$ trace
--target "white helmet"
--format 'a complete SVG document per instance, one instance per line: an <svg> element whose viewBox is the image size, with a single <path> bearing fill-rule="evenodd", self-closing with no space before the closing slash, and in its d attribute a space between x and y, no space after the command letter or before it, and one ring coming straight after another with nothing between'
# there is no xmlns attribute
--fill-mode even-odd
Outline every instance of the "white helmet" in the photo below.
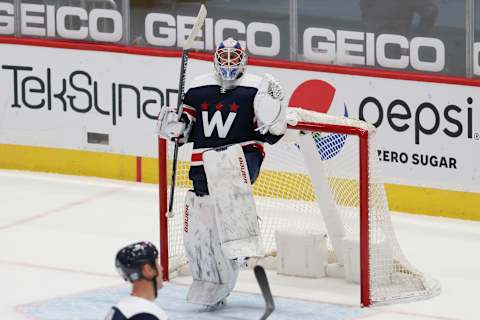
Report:
<svg viewBox="0 0 480 320"><path fill-rule="evenodd" d="M215 70L218 76L222 82L228 82L236 80L242 76L246 67L247 59L247 54L238 41L232 38L228 38L221 42L217 48L214 55L214 64Z"/></svg>

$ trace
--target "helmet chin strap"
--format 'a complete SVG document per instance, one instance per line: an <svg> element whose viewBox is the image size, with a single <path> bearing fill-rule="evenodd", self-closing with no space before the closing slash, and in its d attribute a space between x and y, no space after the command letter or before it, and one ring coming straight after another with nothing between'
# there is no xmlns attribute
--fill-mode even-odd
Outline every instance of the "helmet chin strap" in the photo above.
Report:
<svg viewBox="0 0 480 320"><path fill-rule="evenodd" d="M157 276L156 276L152 279L154 292L154 293L156 299L158 295L157 280L158 274L157 272Z"/></svg>
<svg viewBox="0 0 480 320"><path fill-rule="evenodd" d="M158 294L158 291L157 278L159 275L159 273L156 266L154 268L156 272L156 275L152 278L154 293L155 298L157 298Z"/></svg>

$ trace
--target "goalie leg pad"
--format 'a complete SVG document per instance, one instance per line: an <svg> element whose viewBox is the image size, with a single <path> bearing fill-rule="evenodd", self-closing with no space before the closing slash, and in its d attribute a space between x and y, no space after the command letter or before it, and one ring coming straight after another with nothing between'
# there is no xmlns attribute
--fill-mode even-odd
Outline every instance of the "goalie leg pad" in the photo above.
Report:
<svg viewBox="0 0 480 320"><path fill-rule="evenodd" d="M225 148L209 150L203 153L204 165L210 196L214 204L217 224L222 247L228 259L235 259L243 257L256 257L265 255L261 243L260 230L252 190L250 179L244 154L240 145L236 144Z"/></svg>
<svg viewBox="0 0 480 320"><path fill-rule="evenodd" d="M193 283L191 285L187 294L187 303L199 304L207 306L213 306L227 297L233 289L227 284L219 284L211 282L205 281L193 280Z"/></svg>
<svg viewBox="0 0 480 320"><path fill-rule="evenodd" d="M184 245L192 276L194 280L187 295L187 302L208 305L213 305L225 298L229 295L235 285L238 274L238 268L236 264L226 258L220 244L213 204L208 196L199 197L189 190L186 197L184 221Z"/></svg>

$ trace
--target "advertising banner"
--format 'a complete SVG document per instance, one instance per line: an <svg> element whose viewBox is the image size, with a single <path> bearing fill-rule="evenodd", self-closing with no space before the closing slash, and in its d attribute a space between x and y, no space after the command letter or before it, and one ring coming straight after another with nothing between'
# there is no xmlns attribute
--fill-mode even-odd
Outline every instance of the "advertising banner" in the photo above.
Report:
<svg viewBox="0 0 480 320"><path fill-rule="evenodd" d="M471 43L473 52L467 54L468 29L469 21L466 16L465 0L436 1L432 0L406 0L402 1L382 0L333 0L259 1L245 0L236 2L218 1L208 3L208 16L201 34L194 44L195 49L210 51L220 42L230 36L239 40L252 56L295 61L309 61L317 63L380 68L462 76L466 75L467 65L472 64L472 74L480 75L479 42ZM175 49L179 49L191 30L199 6L197 2L185 2L139 1L66 1L52 0L34 3L30 1L10 1L0 0L0 35L49 38L104 43L114 43Z"/></svg>
<svg viewBox="0 0 480 320"><path fill-rule="evenodd" d="M156 156L156 140L154 134L154 120L158 115L161 106L175 104L177 99L177 90L173 89L178 81L179 60L172 58L153 57L77 50L70 50L27 46L1 45L2 57L0 68L0 85L2 89L0 115L0 141L3 143L70 148L81 150L98 150L135 155ZM89 134L107 136L108 144L87 142Z"/></svg>
<svg viewBox="0 0 480 320"><path fill-rule="evenodd" d="M155 118L162 106L175 105L177 97L176 87L178 83L179 59L175 58L93 51L0 44L2 58L0 62L0 144L15 144L107 152L152 157L156 157ZM302 84L302 90L311 90L312 95L333 95L332 104L323 112L365 120L378 128L376 135L378 154L383 166L385 182L405 185L473 192L480 192L480 173L478 167L480 156L480 92L477 87L390 79L333 73L298 70L293 63L286 68L249 66L248 71L257 74L270 73L281 82L290 97ZM188 67L187 84L197 75L213 71L213 64L208 61L191 59Z"/></svg>

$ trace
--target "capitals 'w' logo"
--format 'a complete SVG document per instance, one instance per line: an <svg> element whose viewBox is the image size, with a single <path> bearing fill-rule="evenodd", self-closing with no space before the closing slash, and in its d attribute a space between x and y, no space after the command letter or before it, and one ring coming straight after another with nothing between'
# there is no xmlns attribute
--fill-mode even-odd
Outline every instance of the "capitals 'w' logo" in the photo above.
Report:
<svg viewBox="0 0 480 320"><path fill-rule="evenodd" d="M218 136L225 139L230 129L237 114L230 112L225 122L223 122L221 111L217 110L209 121L208 116L208 111L202 111L203 128L205 137L211 137L214 129L217 128Z"/></svg>

